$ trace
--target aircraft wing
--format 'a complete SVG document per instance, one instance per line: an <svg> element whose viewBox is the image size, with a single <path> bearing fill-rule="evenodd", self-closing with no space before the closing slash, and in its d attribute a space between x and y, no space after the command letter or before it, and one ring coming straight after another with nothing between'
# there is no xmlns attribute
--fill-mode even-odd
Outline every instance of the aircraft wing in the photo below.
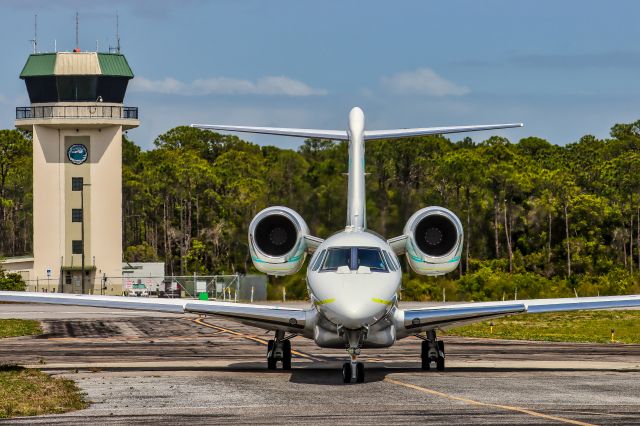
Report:
<svg viewBox="0 0 640 426"><path fill-rule="evenodd" d="M449 328L457 326L509 315L525 313L539 313L584 310L591 310L640 307L640 295L630 295L626 296L612 296L522 300L516 301L467 303L416 309L410 309L404 310L404 326L411 333L418 333L429 329L440 328Z"/></svg>
<svg viewBox="0 0 640 426"><path fill-rule="evenodd" d="M190 313L213 315L227 318L231 320L269 330L283 330L289 332L300 332L305 326L307 315L307 311L299 309L260 305L206 301L187 299L162 299L138 298L118 296L79 295L73 294L0 291L0 301L7 302L36 303L68 305L129 310L138 310L181 314Z"/></svg>
<svg viewBox="0 0 640 426"><path fill-rule="evenodd" d="M415 128L382 130L364 131L364 140L389 139L410 137L441 134L458 133L476 131L490 130L517 127L522 127L523 123L510 123L506 124L478 125L463 126L445 127Z"/></svg>
<svg viewBox="0 0 640 426"><path fill-rule="evenodd" d="M316 138L338 140L348 140L349 138L348 133L343 130L325 130L311 129L289 128L263 127L242 126L220 125L196 124L191 124L191 127L207 130L214 130L238 132L264 134L289 136L309 138Z"/></svg>

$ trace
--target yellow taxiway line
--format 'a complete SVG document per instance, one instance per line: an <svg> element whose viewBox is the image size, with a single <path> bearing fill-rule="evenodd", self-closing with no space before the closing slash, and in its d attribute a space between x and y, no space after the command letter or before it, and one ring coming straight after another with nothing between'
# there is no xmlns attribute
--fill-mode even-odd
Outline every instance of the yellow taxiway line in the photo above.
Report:
<svg viewBox="0 0 640 426"><path fill-rule="evenodd" d="M385 378L384 381L393 384L422 392L428 394L452 400L463 402L467 404L501 409L511 411L517 412L535 417L558 422L575 425L586 426L594 426L593 424L561 417L544 414L539 412L524 408L515 406L488 403L448 394L420 386L388 378Z"/></svg>
<svg viewBox="0 0 640 426"><path fill-rule="evenodd" d="M234 335L266 345L268 345L268 341L264 339L251 335L242 333L232 330L228 329L205 322L202 318L192 319L191 321L203 326L217 330L220 332L222 332ZM300 357L313 360L319 360L314 357L298 351L292 349L291 353Z"/></svg>

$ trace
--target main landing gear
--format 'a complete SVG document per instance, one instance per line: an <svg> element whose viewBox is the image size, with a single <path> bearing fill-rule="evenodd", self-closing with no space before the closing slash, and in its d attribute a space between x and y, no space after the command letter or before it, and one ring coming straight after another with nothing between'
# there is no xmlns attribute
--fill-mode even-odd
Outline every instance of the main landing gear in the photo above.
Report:
<svg viewBox="0 0 640 426"><path fill-rule="evenodd" d="M269 370L275 370L277 367L277 362L281 361L283 370L291 370L291 344L290 340L285 338L284 331L278 330L275 335L275 340L268 340L267 353L267 365Z"/></svg>
<svg viewBox="0 0 640 426"><path fill-rule="evenodd" d="M431 366L431 363L435 363L437 371L444 371L445 367L445 357L444 342L441 340L437 340L435 330L429 330L427 334L426 338L420 337L423 339L421 347L421 362L423 370L430 370Z"/></svg>
<svg viewBox="0 0 640 426"><path fill-rule="evenodd" d="M349 354L350 360L343 364L342 374L343 382L348 383L354 382L359 383L364 383L364 364L357 361L357 357L360 353L360 349L366 335L366 330L346 330L345 332L348 342L347 353Z"/></svg>

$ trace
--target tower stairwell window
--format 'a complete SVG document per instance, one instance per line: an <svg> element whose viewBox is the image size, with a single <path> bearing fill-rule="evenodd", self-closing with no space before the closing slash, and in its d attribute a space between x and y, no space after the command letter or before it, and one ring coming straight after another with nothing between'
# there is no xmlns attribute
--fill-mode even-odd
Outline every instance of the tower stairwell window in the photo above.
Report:
<svg viewBox="0 0 640 426"><path fill-rule="evenodd" d="M83 177L72 177L72 191L82 191L83 185Z"/></svg>
<svg viewBox="0 0 640 426"><path fill-rule="evenodd" d="M82 240L72 240L72 254L82 254L83 250L82 244Z"/></svg>
<svg viewBox="0 0 640 426"><path fill-rule="evenodd" d="M73 210L72 208L72 222L82 222L83 220L83 210L78 208L74 208Z"/></svg>

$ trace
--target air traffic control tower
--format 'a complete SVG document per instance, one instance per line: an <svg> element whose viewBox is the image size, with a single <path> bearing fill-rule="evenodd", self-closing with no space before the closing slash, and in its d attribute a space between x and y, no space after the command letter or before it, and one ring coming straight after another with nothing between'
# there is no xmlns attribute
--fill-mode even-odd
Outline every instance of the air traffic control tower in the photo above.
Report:
<svg viewBox="0 0 640 426"><path fill-rule="evenodd" d="M133 74L125 57L121 54L73 51L30 55L20 75L25 82L31 105L16 108L16 127L33 132L33 266L29 275L43 283L49 278L48 291L75 293L122 294L122 254L122 131L139 126L137 108L125 107L123 103L128 83Z"/></svg>

